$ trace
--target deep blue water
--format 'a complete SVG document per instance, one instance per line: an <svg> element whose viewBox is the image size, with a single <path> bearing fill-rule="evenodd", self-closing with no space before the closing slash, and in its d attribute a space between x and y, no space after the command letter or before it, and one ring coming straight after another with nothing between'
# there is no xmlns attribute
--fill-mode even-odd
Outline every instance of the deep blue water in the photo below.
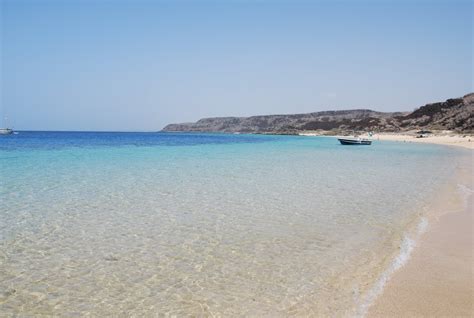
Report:
<svg viewBox="0 0 474 318"><path fill-rule="evenodd" d="M22 131L14 135L4 136L0 137L0 150L4 150L55 149L59 149L69 147L110 147L133 146L141 147L144 146L187 146L211 144L254 143L268 142L288 138L284 136L247 135L227 134L175 133L156 132L152 133L128 132L60 132Z"/></svg>

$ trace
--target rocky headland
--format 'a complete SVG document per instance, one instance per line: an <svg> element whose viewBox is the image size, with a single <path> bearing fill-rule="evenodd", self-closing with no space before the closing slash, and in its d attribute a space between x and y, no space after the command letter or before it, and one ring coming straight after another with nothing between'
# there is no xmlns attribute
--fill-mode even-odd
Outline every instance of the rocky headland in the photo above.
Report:
<svg viewBox="0 0 474 318"><path fill-rule="evenodd" d="M245 117L218 117L201 119L194 123L169 124L161 131L170 132L213 132L236 133L283 134L297 134L309 131L317 131L322 134L339 134L354 131L399 132L418 130L447 130L462 133L474 133L474 92L459 98L454 98L441 102L426 104L411 112L379 112L367 109L325 111L302 114L268 115Z"/></svg>

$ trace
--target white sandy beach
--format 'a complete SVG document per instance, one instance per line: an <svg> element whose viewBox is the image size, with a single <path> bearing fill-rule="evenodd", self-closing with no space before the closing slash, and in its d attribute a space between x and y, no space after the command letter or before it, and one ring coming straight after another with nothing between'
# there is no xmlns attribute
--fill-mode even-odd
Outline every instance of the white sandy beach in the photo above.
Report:
<svg viewBox="0 0 474 318"><path fill-rule="evenodd" d="M378 133L369 138L372 140L406 142L427 143L438 144L442 145L464 147L462 148L474 149L474 136L468 135L463 135L451 133L439 133L431 134L425 137L421 138L417 138L417 135L414 133ZM323 137L327 136L316 132L305 132L298 135L305 136L317 136ZM330 136L333 137L341 137L339 136Z"/></svg>
<svg viewBox="0 0 474 318"><path fill-rule="evenodd" d="M422 138L416 138L416 135L410 134L376 134L372 136L372 140L384 140L391 141L408 142L429 143L445 145L452 146L457 146L466 148L470 149L474 149L474 136L453 134L435 134Z"/></svg>

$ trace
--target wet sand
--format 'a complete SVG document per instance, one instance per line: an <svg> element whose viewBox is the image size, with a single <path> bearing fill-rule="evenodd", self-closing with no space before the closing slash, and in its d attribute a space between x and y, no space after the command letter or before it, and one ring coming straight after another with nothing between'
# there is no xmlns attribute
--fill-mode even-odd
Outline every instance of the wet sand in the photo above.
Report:
<svg viewBox="0 0 474 318"><path fill-rule="evenodd" d="M407 264L396 272L387 283L383 292L369 309L368 317L474 317L473 242L473 193L472 161L463 164L458 170L457 181L447 186L435 200L429 218L429 226L418 242ZM459 186L459 183L469 187Z"/></svg>

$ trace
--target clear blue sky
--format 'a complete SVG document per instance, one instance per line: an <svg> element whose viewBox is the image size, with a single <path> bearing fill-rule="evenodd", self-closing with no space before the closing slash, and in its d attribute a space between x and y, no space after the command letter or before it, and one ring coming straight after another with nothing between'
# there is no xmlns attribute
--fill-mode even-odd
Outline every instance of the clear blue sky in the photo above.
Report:
<svg viewBox="0 0 474 318"><path fill-rule="evenodd" d="M426 103L463 95L473 90L472 72L473 9L471 1L347 1L133 1L81 0L47 1L1 0L1 112L17 130L124 130L151 131L161 129L166 123L191 121L210 116L239 116L281 113L297 113L333 109L370 108L383 111L410 110Z"/></svg>

